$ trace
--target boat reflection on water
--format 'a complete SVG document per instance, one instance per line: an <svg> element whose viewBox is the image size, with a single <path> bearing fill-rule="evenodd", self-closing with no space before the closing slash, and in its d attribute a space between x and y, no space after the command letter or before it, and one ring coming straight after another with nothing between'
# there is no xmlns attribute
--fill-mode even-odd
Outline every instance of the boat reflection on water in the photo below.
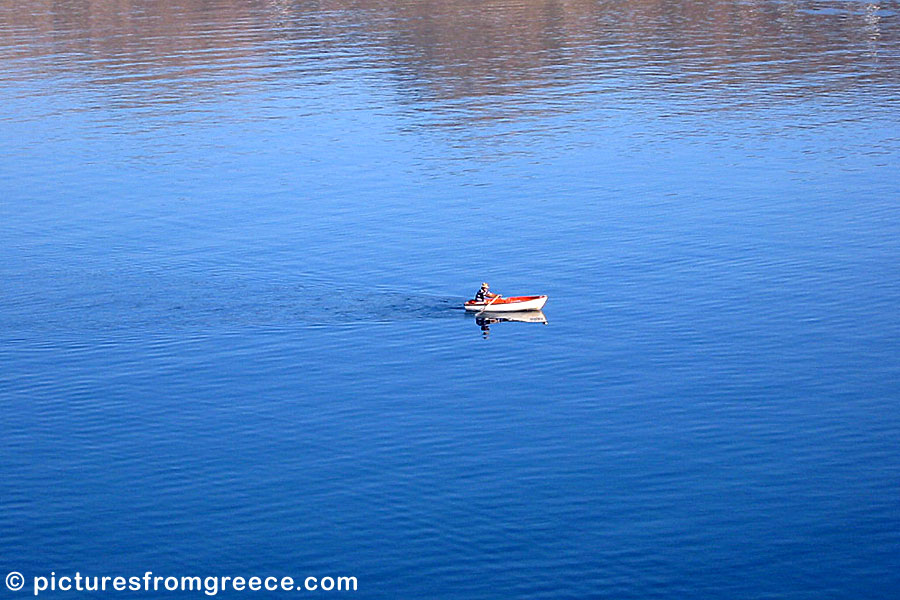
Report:
<svg viewBox="0 0 900 600"><path fill-rule="evenodd" d="M504 322L516 322L548 324L547 318L542 311L518 311L514 312L500 312L494 313L488 312L480 313L475 316L475 322L480 328L484 338L489 337L492 325Z"/></svg>

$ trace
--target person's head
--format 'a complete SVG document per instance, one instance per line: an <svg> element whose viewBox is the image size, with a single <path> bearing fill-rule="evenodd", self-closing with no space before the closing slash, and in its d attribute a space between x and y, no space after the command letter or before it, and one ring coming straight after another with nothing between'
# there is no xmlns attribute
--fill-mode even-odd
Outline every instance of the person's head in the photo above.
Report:
<svg viewBox="0 0 900 600"><path fill-rule="evenodd" d="M489 284L485 282L484 281L481 285L481 288L484 289L489 289Z"/></svg>

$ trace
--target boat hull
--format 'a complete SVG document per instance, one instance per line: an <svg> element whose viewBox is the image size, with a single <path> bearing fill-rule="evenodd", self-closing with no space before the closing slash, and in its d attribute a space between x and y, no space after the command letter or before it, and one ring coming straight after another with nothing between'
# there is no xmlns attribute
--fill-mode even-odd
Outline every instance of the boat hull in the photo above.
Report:
<svg viewBox="0 0 900 600"><path fill-rule="evenodd" d="M539 296L530 296L502 298L493 302L487 301L477 302L473 300L466 302L464 306L465 310L477 312L486 309L485 312L497 313L503 312L537 311L542 309L547 300L546 294Z"/></svg>

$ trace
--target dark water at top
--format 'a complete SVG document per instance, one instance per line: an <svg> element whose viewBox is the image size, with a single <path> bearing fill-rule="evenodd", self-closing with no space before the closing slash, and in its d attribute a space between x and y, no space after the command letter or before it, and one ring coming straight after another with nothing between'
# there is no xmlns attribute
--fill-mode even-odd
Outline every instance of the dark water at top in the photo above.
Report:
<svg viewBox="0 0 900 600"><path fill-rule="evenodd" d="M900 588L900 7L897 2L781 1L148 1L0 1L0 572L177 575L356 575L360 598L888 598ZM484 279L505 294L547 293L546 324L502 322L485 331L458 307Z"/></svg>

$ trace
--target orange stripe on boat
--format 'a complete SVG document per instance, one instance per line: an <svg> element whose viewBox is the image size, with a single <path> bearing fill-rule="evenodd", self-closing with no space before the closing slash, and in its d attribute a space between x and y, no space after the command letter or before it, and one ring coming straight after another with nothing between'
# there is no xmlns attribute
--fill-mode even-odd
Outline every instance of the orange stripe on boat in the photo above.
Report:
<svg viewBox="0 0 900 600"><path fill-rule="evenodd" d="M514 297L502 298L495 300L492 303L490 300L482 301L470 300L465 303L467 304L486 304L491 303L492 305L505 304L535 300L540 298L543 296L521 296L519 297Z"/></svg>

